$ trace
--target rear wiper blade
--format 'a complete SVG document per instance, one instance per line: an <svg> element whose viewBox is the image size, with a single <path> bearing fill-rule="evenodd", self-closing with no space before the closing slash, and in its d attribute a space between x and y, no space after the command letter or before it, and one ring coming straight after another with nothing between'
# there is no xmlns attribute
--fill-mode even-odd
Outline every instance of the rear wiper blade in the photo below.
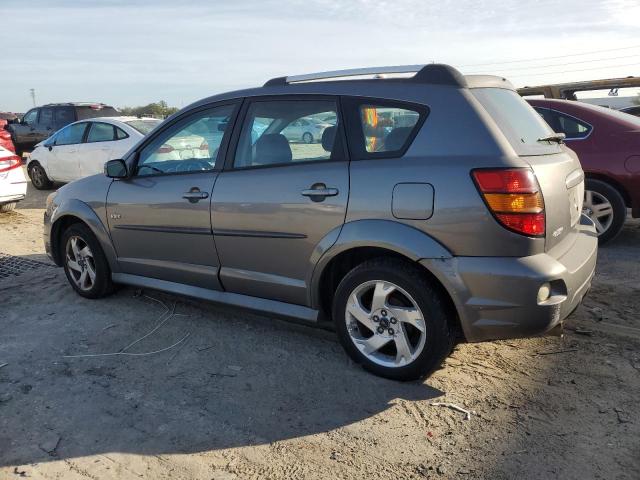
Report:
<svg viewBox="0 0 640 480"><path fill-rule="evenodd" d="M552 142L563 143L566 136L564 133L554 133L554 134L544 137L538 138L537 140L538 142L545 141Z"/></svg>

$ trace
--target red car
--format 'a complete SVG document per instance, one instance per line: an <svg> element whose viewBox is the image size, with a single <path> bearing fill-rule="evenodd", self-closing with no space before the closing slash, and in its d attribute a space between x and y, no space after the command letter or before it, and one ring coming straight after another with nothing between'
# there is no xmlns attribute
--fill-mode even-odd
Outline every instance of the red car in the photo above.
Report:
<svg viewBox="0 0 640 480"><path fill-rule="evenodd" d="M15 147L13 143L11 138L11 134L6 130L4 128L3 122L6 124L5 120L0 119L0 145L11 152L15 153Z"/></svg>
<svg viewBox="0 0 640 480"><path fill-rule="evenodd" d="M621 231L627 215L627 208L631 208L632 217L640 217L640 118L618 111L575 101L544 99L528 99L528 101L552 128L555 132L564 133L566 145L577 153L586 175L584 211L595 223L601 245L612 239Z"/></svg>

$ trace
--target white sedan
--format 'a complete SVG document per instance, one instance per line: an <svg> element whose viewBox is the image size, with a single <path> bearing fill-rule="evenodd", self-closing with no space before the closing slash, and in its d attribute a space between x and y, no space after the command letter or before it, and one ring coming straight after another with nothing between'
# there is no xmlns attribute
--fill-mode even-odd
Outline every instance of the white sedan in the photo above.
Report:
<svg viewBox="0 0 640 480"><path fill-rule="evenodd" d="M27 187L27 182L22 167L22 159L14 153L0 146L0 213L8 212L14 209L17 202L25 198Z"/></svg>
<svg viewBox="0 0 640 480"><path fill-rule="evenodd" d="M61 129L35 147L28 160L27 171L35 188L42 190L51 188L53 182L65 183L102 172L105 161L120 158L143 137L159 124L161 120L147 118L127 117L99 117L72 123Z"/></svg>

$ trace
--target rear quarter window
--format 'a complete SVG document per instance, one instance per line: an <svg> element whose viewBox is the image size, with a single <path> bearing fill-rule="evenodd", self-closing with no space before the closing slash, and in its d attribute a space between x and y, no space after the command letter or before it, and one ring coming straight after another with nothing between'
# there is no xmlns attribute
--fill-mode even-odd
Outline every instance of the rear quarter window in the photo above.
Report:
<svg viewBox="0 0 640 480"><path fill-rule="evenodd" d="M99 117L109 117L118 116L121 114L115 108L108 106L103 107L101 106L94 107L84 106L82 107L76 107L77 117L78 120Z"/></svg>
<svg viewBox="0 0 640 480"><path fill-rule="evenodd" d="M357 159L394 158L403 156L412 143L429 112L427 106L402 102L379 99L348 98L344 101L346 108L346 114L348 121L348 138L352 154Z"/></svg>

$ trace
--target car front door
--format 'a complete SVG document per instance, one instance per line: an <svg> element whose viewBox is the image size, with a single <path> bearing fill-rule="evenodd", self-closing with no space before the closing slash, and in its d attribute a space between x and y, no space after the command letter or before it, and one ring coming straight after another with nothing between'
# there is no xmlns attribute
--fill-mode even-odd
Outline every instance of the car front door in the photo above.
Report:
<svg viewBox="0 0 640 480"><path fill-rule="evenodd" d="M130 178L114 181L109 190L107 200L107 210L110 233L118 256L119 264L124 273L210 289L220 289L218 277L219 263L212 232L210 208L211 196L220 166L216 162L223 155L238 106L237 101L208 107L178 118L153 134L127 159L131 173ZM176 149L171 145L180 145L185 148Z"/></svg>
<svg viewBox="0 0 640 480"><path fill-rule="evenodd" d="M18 146L21 148L29 148L37 143L36 139L37 137L36 128L39 110L38 108L34 108L26 113L23 117L20 122L12 125L12 129L14 132L14 137Z"/></svg>
<svg viewBox="0 0 640 480"><path fill-rule="evenodd" d="M328 248L336 239L345 218L349 188L348 165L341 122L325 134L322 143L304 145L282 133L302 117L314 114L338 114L338 100L333 97L307 97L303 98L287 97L257 99L244 103L242 127L234 129L234 140L223 171L219 176L213 193L212 210L212 225L221 263L220 278L225 291L307 305L308 283L313 266L313 255L318 247Z"/></svg>
<svg viewBox="0 0 640 480"><path fill-rule="evenodd" d="M50 149L46 167L51 180L62 182L70 182L80 177L79 164L79 153L85 134L88 125L87 122L80 122L69 125L61 130L56 134L48 148Z"/></svg>

